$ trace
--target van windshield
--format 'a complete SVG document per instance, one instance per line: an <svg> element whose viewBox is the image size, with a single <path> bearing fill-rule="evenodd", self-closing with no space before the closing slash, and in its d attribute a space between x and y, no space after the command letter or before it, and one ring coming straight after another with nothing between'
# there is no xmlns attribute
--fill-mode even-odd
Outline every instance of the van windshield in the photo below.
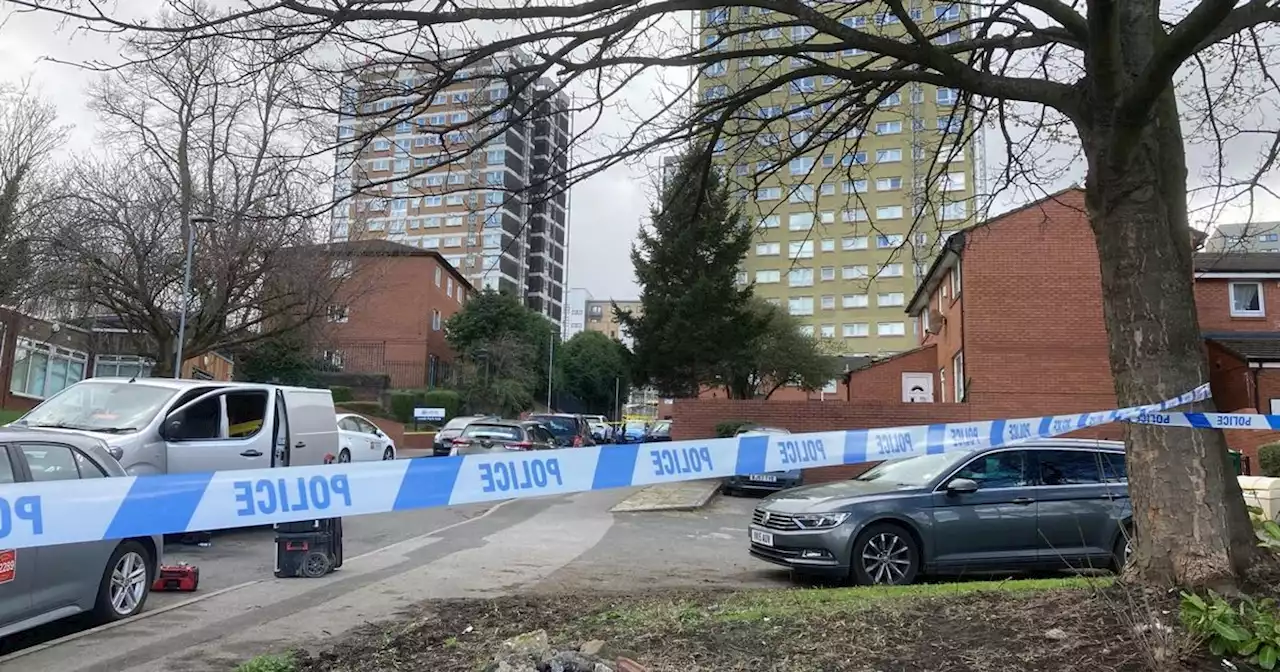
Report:
<svg viewBox="0 0 1280 672"><path fill-rule="evenodd" d="M177 391L171 388L124 382L95 381L91 379L76 384L48 399L19 420L20 424L30 427L53 427L104 432L125 432L136 431L148 425L160 411L163 406Z"/></svg>

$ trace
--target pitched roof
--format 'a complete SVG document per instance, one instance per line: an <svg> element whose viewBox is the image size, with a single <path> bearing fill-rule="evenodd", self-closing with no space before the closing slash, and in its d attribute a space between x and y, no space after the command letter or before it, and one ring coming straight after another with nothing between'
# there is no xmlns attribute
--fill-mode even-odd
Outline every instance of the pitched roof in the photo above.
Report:
<svg viewBox="0 0 1280 672"><path fill-rule="evenodd" d="M1201 273L1212 272L1249 273L1253 272L1264 273L1275 273L1280 272L1280 254L1264 252L1240 253L1210 252L1194 254L1193 265L1195 272Z"/></svg>
<svg viewBox="0 0 1280 672"><path fill-rule="evenodd" d="M301 251L317 251L325 254L370 257L421 257L434 258L456 278L466 289L471 291L475 289L470 280L437 251L420 248L383 239L369 239L365 240L344 241L325 243L297 248Z"/></svg>
<svg viewBox="0 0 1280 672"><path fill-rule="evenodd" d="M1280 361L1280 333L1270 332L1238 332L1216 334L1208 333L1204 334L1206 339L1217 344L1247 361Z"/></svg>

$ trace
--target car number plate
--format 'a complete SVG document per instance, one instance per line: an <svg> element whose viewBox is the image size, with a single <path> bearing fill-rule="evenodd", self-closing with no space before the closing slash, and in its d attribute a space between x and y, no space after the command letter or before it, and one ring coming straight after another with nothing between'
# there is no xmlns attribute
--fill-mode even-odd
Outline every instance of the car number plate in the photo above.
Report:
<svg viewBox="0 0 1280 672"><path fill-rule="evenodd" d="M774 537L771 533L755 529L751 529L750 532L751 541L758 544L771 547L774 545Z"/></svg>
<svg viewBox="0 0 1280 672"><path fill-rule="evenodd" d="M770 475L756 474L758 475L750 475L749 478L750 481L759 482L774 483L778 480L776 476Z"/></svg>

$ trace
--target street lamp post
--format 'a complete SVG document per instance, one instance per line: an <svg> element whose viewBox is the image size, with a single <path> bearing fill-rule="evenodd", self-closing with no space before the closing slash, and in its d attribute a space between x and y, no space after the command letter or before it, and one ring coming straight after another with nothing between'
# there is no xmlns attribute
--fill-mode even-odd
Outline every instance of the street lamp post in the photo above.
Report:
<svg viewBox="0 0 1280 672"><path fill-rule="evenodd" d="M188 229L181 314L179 320L179 327L175 355L173 378L180 378L183 355L187 317L189 310L192 275L193 256L195 244L195 229L197 224L211 224L216 221L211 217L196 215L188 218Z"/></svg>

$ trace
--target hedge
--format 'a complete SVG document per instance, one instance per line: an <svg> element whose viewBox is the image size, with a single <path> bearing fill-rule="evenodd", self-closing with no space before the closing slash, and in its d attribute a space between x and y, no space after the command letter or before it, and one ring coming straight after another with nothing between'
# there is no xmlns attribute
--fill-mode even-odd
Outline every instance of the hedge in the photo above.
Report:
<svg viewBox="0 0 1280 672"><path fill-rule="evenodd" d="M715 433L718 438L730 438L736 435L739 429L745 426L754 426L756 422L745 420L729 420L720 422L715 425Z"/></svg>
<svg viewBox="0 0 1280 672"><path fill-rule="evenodd" d="M1275 478L1280 476L1280 442L1277 442L1263 445L1258 448L1258 458L1260 473L1262 476Z"/></svg>
<svg viewBox="0 0 1280 672"><path fill-rule="evenodd" d="M367 415L377 417L385 417L386 413L379 402L373 401L349 401L341 404L342 408L351 412L363 415Z"/></svg>
<svg viewBox="0 0 1280 672"><path fill-rule="evenodd" d="M416 407L445 408L445 421L457 415L461 402L460 396L456 391L436 389L434 390L399 390L391 392L389 396L390 414L397 420L408 425L414 421L413 412Z"/></svg>
<svg viewBox="0 0 1280 672"><path fill-rule="evenodd" d="M330 390L335 404L344 404L354 400L354 394L352 388L344 386L333 386L329 388Z"/></svg>

